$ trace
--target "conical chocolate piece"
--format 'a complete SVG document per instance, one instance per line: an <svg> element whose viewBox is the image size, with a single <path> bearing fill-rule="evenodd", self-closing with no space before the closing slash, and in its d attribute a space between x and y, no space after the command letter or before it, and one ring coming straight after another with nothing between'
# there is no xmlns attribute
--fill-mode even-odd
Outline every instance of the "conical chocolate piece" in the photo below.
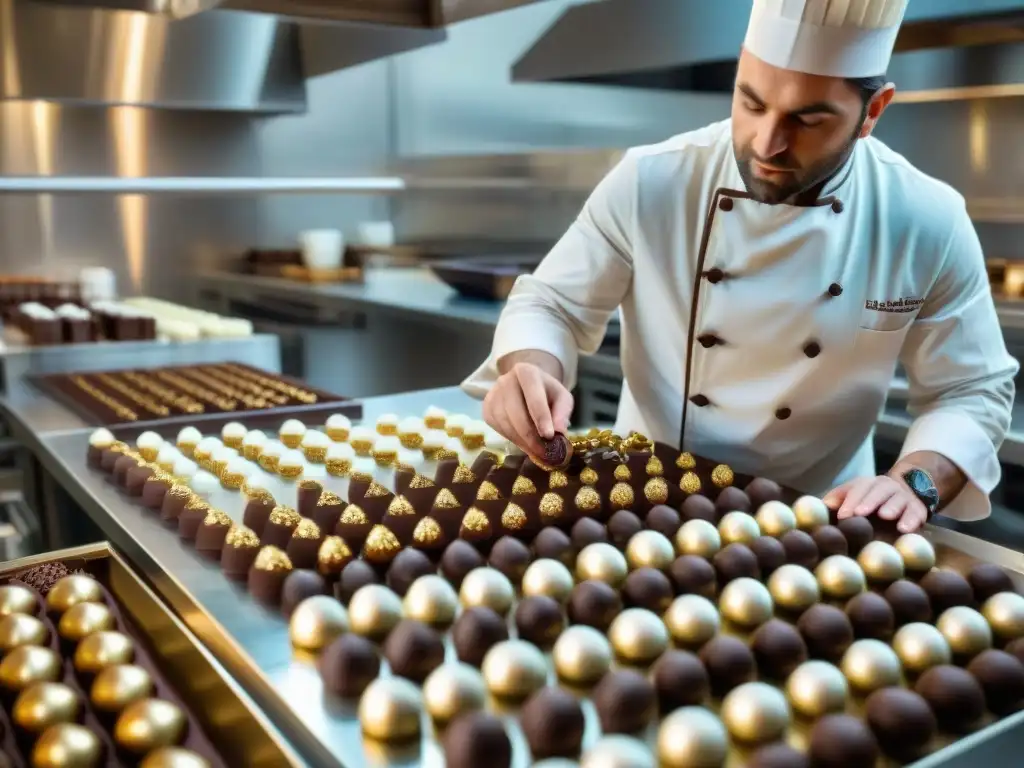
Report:
<svg viewBox="0 0 1024 768"><path fill-rule="evenodd" d="M503 459L501 463L502 465L515 470L516 474L517 474L528 457L522 453L508 453Z"/></svg>
<svg viewBox="0 0 1024 768"><path fill-rule="evenodd" d="M499 463L499 457L491 451L483 450L476 458L471 466L473 473L479 478L484 478L493 466Z"/></svg>
<svg viewBox="0 0 1024 768"><path fill-rule="evenodd" d="M342 513L347 505L337 494L325 490L320 496L312 513L311 517L323 531L333 531Z"/></svg>
<svg viewBox="0 0 1024 768"><path fill-rule="evenodd" d="M441 487L446 487L450 486L453 480L454 474L460 463L457 457L452 459L445 459L439 462L436 469L434 478L435 484Z"/></svg>
<svg viewBox="0 0 1024 768"><path fill-rule="evenodd" d="M369 518L376 523L381 521L387 512L389 505L396 496L384 486L373 481L367 489L360 503L360 505Z"/></svg>
<svg viewBox="0 0 1024 768"><path fill-rule="evenodd" d="M248 577L249 570L260 548L260 540L252 530L244 526L235 525L230 528L226 536L220 559L223 573L227 578L238 581L245 581Z"/></svg>
<svg viewBox="0 0 1024 768"><path fill-rule="evenodd" d="M574 488L567 488L562 491L548 491L543 494L538 502L536 514L539 519L540 527L554 526L567 531L571 529L573 525L581 516L575 506L575 496L572 492ZM527 512L532 518L533 512L527 508Z"/></svg>
<svg viewBox="0 0 1024 768"><path fill-rule="evenodd" d="M449 488L441 488L436 495L429 514L441 527L444 532L445 539L449 541L457 537L466 508L460 503Z"/></svg>
<svg viewBox="0 0 1024 768"><path fill-rule="evenodd" d="M145 482L142 492L142 502L145 507L153 511L160 511L162 506L164 497L169 489L174 483L174 478L170 475L162 472L158 472L148 478Z"/></svg>
<svg viewBox="0 0 1024 768"><path fill-rule="evenodd" d="M336 582L345 566L354 559L355 555L348 544L342 537L335 535L325 537L320 544L317 556L317 571L330 583Z"/></svg>
<svg viewBox="0 0 1024 768"><path fill-rule="evenodd" d="M347 493L349 503L361 503L366 491L373 482L373 476L365 472L351 472Z"/></svg>
<svg viewBox="0 0 1024 768"><path fill-rule="evenodd" d="M271 512L260 539L262 545L276 547L282 550L286 547L295 529L301 520L301 516L294 509L279 504Z"/></svg>
<svg viewBox="0 0 1024 768"><path fill-rule="evenodd" d="M500 525L500 519L508 501L489 480L485 480L479 486L476 497L471 506L485 513L496 530Z"/></svg>
<svg viewBox="0 0 1024 768"><path fill-rule="evenodd" d="M483 479L475 474L471 468L464 464L459 464L455 469L449 488L463 507L471 506Z"/></svg>
<svg viewBox="0 0 1024 768"><path fill-rule="evenodd" d="M117 461L128 449L127 444L120 442L116 442L109 447L103 450L100 460L100 470L108 474L113 472Z"/></svg>
<svg viewBox="0 0 1024 768"><path fill-rule="evenodd" d="M538 488L543 487L546 483L550 470L534 462L531 458L527 457L521 464L519 472L520 476L531 480Z"/></svg>
<svg viewBox="0 0 1024 768"><path fill-rule="evenodd" d="M174 484L167 492L164 497L161 507L160 515L163 522L169 526L177 527L177 522L178 518L185 506L195 495L188 486L181 484Z"/></svg>
<svg viewBox="0 0 1024 768"><path fill-rule="evenodd" d="M620 510L630 510L635 512L642 518L644 515L634 508L638 506L638 501L637 496L632 486L631 482L625 481L614 483L606 498L606 506L612 514ZM623 467L626 465L619 465Z"/></svg>
<svg viewBox="0 0 1024 768"><path fill-rule="evenodd" d="M496 487L501 495L507 499L511 494L512 489L518 476L518 467L511 466L507 461L512 457L506 457L506 461L500 465L496 465L489 470L486 476L486 480Z"/></svg>
<svg viewBox="0 0 1024 768"><path fill-rule="evenodd" d="M129 469L127 474L125 486L127 491L130 496L138 497L142 496L144 486L148 479L155 474L156 470L148 464L140 464Z"/></svg>
<svg viewBox="0 0 1024 768"><path fill-rule="evenodd" d="M496 534L486 513L476 507L470 507L465 514L461 523L459 538L471 544L482 552L489 552Z"/></svg>
<svg viewBox="0 0 1024 768"><path fill-rule="evenodd" d="M211 509L205 517L196 534L195 545L196 551L208 558L215 560L220 558L227 534L231 528L232 522L229 516L221 510Z"/></svg>
<svg viewBox="0 0 1024 768"><path fill-rule="evenodd" d="M243 513L243 524L255 532L257 536L261 536L272 511L277 504L270 492L264 489L254 489L249 494L248 500Z"/></svg>
<svg viewBox="0 0 1024 768"><path fill-rule="evenodd" d="M342 513L335 528L335 534L341 536L348 544L353 551L360 551L373 525L359 505L349 504Z"/></svg>
<svg viewBox="0 0 1024 768"><path fill-rule="evenodd" d="M367 537L362 550L363 558L383 573L400 551L402 547L398 539L392 531L384 525L378 524L373 527Z"/></svg>
<svg viewBox="0 0 1024 768"><path fill-rule="evenodd" d="M500 534L509 535L530 542L541 528L539 511L533 509L533 514L529 513L515 501L509 501L502 512L500 519Z"/></svg>
<svg viewBox="0 0 1024 768"><path fill-rule="evenodd" d="M540 502L541 495L535 482L525 475L520 475L514 482L509 499L510 500L529 512L537 510Z"/></svg>
<svg viewBox="0 0 1024 768"><path fill-rule="evenodd" d="M287 545L285 551L295 568L310 569L316 567L318 554L323 536L321 529L312 519L303 518L296 527Z"/></svg>
<svg viewBox="0 0 1024 768"><path fill-rule="evenodd" d="M605 504L605 500L593 485L582 485L577 489L575 494L572 498L572 505L576 515L576 519L583 517L593 518L604 523L610 515Z"/></svg>
<svg viewBox="0 0 1024 768"><path fill-rule="evenodd" d="M423 552L435 562L440 559L449 540L440 524L431 515L419 519L413 533L412 546Z"/></svg>
<svg viewBox="0 0 1024 768"><path fill-rule="evenodd" d="M282 590L284 582L293 569L290 559L282 550L275 546L263 546L259 551L250 568L247 583L249 592L256 600L267 605L276 606L280 604Z"/></svg>
<svg viewBox="0 0 1024 768"><path fill-rule="evenodd" d="M408 486L404 493L406 497L420 516L428 514L438 491L438 487L433 480L421 474L416 474L410 481Z"/></svg>
<svg viewBox="0 0 1024 768"><path fill-rule="evenodd" d="M401 495L393 497L384 516L381 521L397 538L402 546L406 546L411 542L414 529L417 521L421 516L417 515L416 511L406 497Z"/></svg>
<svg viewBox="0 0 1024 768"><path fill-rule="evenodd" d="M196 496L187 503L178 518L178 529L179 537L183 540L191 542L195 540L199 527L211 509L209 504Z"/></svg>
<svg viewBox="0 0 1024 768"><path fill-rule="evenodd" d="M309 479L304 479L299 482L297 492L297 510L301 516L311 518L317 503L323 491L323 486L317 480Z"/></svg>
<svg viewBox="0 0 1024 768"><path fill-rule="evenodd" d="M416 474L415 468L409 465L400 465L395 469L394 476L394 485L396 494L404 495L412 479Z"/></svg>
<svg viewBox="0 0 1024 768"><path fill-rule="evenodd" d="M115 463L112 475L112 480L114 484L121 488L125 488L129 470L136 467L140 464L140 459L133 455L125 453L121 455Z"/></svg>

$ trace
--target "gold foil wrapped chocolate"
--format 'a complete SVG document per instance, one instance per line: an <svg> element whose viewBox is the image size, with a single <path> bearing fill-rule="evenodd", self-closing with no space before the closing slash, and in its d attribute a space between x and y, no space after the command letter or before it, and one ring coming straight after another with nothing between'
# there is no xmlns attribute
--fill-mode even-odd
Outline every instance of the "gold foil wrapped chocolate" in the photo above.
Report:
<svg viewBox="0 0 1024 768"><path fill-rule="evenodd" d="M65 639L76 643L94 632L112 629L116 626L113 614L105 604L99 603L79 603L68 610L61 616L58 626L58 632Z"/></svg>
<svg viewBox="0 0 1024 768"><path fill-rule="evenodd" d="M90 692L90 699L94 707L102 713L116 714L133 702L148 698L154 690L152 678L144 668L131 664L111 666L101 671L94 680Z"/></svg>
<svg viewBox="0 0 1024 768"><path fill-rule="evenodd" d="M650 611L639 608L630 608L617 615L608 629L608 638L615 652L623 661L633 664L647 664L653 661L667 649L669 642L669 632L660 617Z"/></svg>
<svg viewBox="0 0 1024 768"><path fill-rule="evenodd" d="M58 581L48 593L46 598L47 606L51 611L62 613L79 603L88 602L103 602L103 591L98 581L89 576L82 574L72 574Z"/></svg>
<svg viewBox="0 0 1024 768"><path fill-rule="evenodd" d="M95 768L101 764L103 749L100 739L91 731L83 726L70 723L63 723L52 726L44 731L34 745L31 757L33 768Z"/></svg>
<svg viewBox="0 0 1024 768"><path fill-rule="evenodd" d="M669 488L667 483L663 477L658 476L650 478L645 484L643 490L645 499L652 505L658 505L667 504L669 497Z"/></svg>
<svg viewBox="0 0 1024 768"><path fill-rule="evenodd" d="M553 525L560 521L563 517L565 511L563 498L555 492L547 492L541 498L538 508L543 525Z"/></svg>
<svg viewBox="0 0 1024 768"><path fill-rule="evenodd" d="M406 742L420 735L423 704L420 689L414 684L400 677L391 677L375 679L361 696L359 707L359 719L363 733L372 739L382 742Z"/></svg>
<svg viewBox="0 0 1024 768"><path fill-rule="evenodd" d="M407 592L403 601L404 614L409 618L423 622L435 627L446 627L454 621L458 606L458 596L447 580L435 574L428 574L420 577L414 581Z"/></svg>
<svg viewBox="0 0 1024 768"><path fill-rule="evenodd" d="M349 622L352 632L375 640L385 637L402 618L402 604L400 598L389 589L381 585L370 584L360 588L352 595L348 606Z"/></svg>
<svg viewBox="0 0 1024 768"><path fill-rule="evenodd" d="M340 602L332 596L324 595L316 595L304 599L294 610L289 621L289 635L293 648L310 653L319 653L334 639L347 631L349 627L348 614Z"/></svg>
<svg viewBox="0 0 1024 768"><path fill-rule="evenodd" d="M15 614L34 614L39 610L35 594L30 590L19 585L7 585L0 588L0 617L5 617Z"/></svg>
<svg viewBox="0 0 1024 768"><path fill-rule="evenodd" d="M24 645L42 645L47 641L48 631L45 624L33 616L15 613L0 620L0 654L4 654L17 647Z"/></svg>
<svg viewBox="0 0 1024 768"><path fill-rule="evenodd" d="M162 746L171 746L180 743L185 734L187 721L183 712L173 703L158 699L144 699L131 704L121 713L114 727L114 738L119 746L129 752L140 756Z"/></svg>
<svg viewBox="0 0 1024 768"><path fill-rule="evenodd" d="M465 713L483 709L486 701L486 685L480 672L470 665L462 663L450 663L437 668L426 679L423 686L423 696L427 711L437 723L446 723Z"/></svg>
<svg viewBox="0 0 1024 768"><path fill-rule="evenodd" d="M590 685L595 683L609 671L613 657L611 645L605 635L590 626L578 625L567 628L561 634L553 646L552 657L556 672L561 679L575 685Z"/></svg>
<svg viewBox="0 0 1024 768"><path fill-rule="evenodd" d="M111 666L130 663L134 657L134 643L131 638L121 632L99 631L88 636L78 643L73 657L75 669L83 674L94 675Z"/></svg>
<svg viewBox="0 0 1024 768"><path fill-rule="evenodd" d="M73 689L61 683L51 682L39 682L23 690L16 699L11 714L14 724L26 732L38 734L54 724L73 722L78 718L80 710L79 700Z"/></svg>

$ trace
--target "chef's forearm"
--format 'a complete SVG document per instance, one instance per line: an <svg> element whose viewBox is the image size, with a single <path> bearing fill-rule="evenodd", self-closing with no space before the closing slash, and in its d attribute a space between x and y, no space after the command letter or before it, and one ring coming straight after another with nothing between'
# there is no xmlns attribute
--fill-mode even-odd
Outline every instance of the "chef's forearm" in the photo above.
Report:
<svg viewBox="0 0 1024 768"><path fill-rule="evenodd" d="M898 461L889 472L889 476L900 479L909 470L915 468L923 470L930 475L939 493L940 509L957 497L967 484L967 478L957 465L941 454L933 451L916 451L905 456Z"/></svg>
<svg viewBox="0 0 1024 768"><path fill-rule="evenodd" d="M528 349L510 353L502 357L497 364L499 373L505 374L517 364L524 363L533 365L559 381L563 381L563 366L559 359L550 353L534 349Z"/></svg>

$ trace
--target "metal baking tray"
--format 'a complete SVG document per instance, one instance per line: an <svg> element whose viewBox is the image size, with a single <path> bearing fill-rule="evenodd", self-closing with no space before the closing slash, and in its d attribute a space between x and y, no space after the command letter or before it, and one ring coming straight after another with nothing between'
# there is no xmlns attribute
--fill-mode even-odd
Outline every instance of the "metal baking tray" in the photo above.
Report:
<svg viewBox="0 0 1024 768"><path fill-rule="evenodd" d="M543 258L535 254L518 254L514 255L442 260L429 264L432 271L443 281L464 296L490 300L506 300L518 277L532 273Z"/></svg>

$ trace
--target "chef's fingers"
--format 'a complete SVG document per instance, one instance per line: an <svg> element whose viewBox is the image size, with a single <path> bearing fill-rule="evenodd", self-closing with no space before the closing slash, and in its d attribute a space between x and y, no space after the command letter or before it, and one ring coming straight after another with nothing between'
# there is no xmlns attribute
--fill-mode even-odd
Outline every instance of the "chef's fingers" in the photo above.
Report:
<svg viewBox="0 0 1024 768"><path fill-rule="evenodd" d="M907 506L907 508L897 526L898 530L902 533L910 533L919 529L927 520L928 516L927 511L922 503L918 500L914 498Z"/></svg>
<svg viewBox="0 0 1024 768"><path fill-rule="evenodd" d="M897 495L900 489L896 483L887 477L877 477L871 484L855 506L854 514L858 516L867 516L873 514L885 503Z"/></svg>
<svg viewBox="0 0 1024 768"><path fill-rule="evenodd" d="M568 429L569 421L574 405L574 400L572 395L562 383L552 377L548 377L548 389L547 394L551 410L551 417L555 431L564 434Z"/></svg>
<svg viewBox="0 0 1024 768"><path fill-rule="evenodd" d="M527 410L537 434L543 439L550 440L554 435L554 428L551 409L548 398L548 391L544 375L537 366L523 364L515 366L512 370L517 378Z"/></svg>
<svg viewBox="0 0 1024 768"><path fill-rule="evenodd" d="M879 518L889 521L897 520L906 512L908 505L908 501L905 495L901 494L896 494L879 507L878 514Z"/></svg>
<svg viewBox="0 0 1024 768"><path fill-rule="evenodd" d="M507 417L504 406L501 401L499 392L493 387L484 400L483 414L485 422L493 428L508 441L515 442L515 433Z"/></svg>
<svg viewBox="0 0 1024 768"><path fill-rule="evenodd" d="M838 510L844 502L849 491L853 486L855 481L849 481L844 483L827 493L822 499L825 506L832 510Z"/></svg>
<svg viewBox="0 0 1024 768"><path fill-rule="evenodd" d="M531 416L521 387L516 387L514 392L510 391L508 397L504 399L506 414L516 437L513 441L523 450L532 457L539 457L544 455L544 446L539 439L535 425Z"/></svg>
<svg viewBox="0 0 1024 768"><path fill-rule="evenodd" d="M844 519L850 517L859 515L858 509L865 497L874 485L876 478L858 478L851 486L837 514L839 519Z"/></svg>

